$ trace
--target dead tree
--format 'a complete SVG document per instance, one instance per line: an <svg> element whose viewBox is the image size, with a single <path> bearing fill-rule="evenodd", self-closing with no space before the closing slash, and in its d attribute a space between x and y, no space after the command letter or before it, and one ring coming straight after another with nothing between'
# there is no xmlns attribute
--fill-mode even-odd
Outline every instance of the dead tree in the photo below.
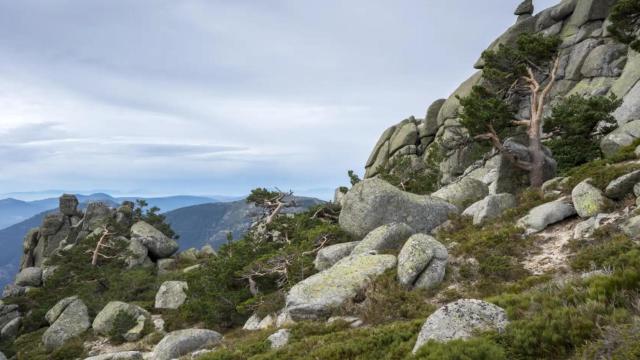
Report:
<svg viewBox="0 0 640 360"><path fill-rule="evenodd" d="M92 259L91 263L93 267L97 266L98 259L101 258L111 259L117 256L109 256L101 252L105 249L112 249L114 248L110 241L110 238L112 234L105 225L103 228L102 234L93 251L90 250L89 252L92 253Z"/></svg>

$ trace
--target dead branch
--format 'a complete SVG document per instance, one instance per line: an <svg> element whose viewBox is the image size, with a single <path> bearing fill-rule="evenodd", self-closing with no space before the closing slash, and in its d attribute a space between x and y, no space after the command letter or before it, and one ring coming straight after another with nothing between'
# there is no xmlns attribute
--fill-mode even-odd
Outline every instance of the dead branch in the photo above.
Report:
<svg viewBox="0 0 640 360"><path fill-rule="evenodd" d="M108 256L104 254L100 253L100 250L104 248L114 248L109 244L107 243L109 238L112 234L107 228L108 227L104 226L102 235L99 240L94 250L93 249L92 261L91 263L93 267L97 266L97 262L99 257L110 259L116 256Z"/></svg>

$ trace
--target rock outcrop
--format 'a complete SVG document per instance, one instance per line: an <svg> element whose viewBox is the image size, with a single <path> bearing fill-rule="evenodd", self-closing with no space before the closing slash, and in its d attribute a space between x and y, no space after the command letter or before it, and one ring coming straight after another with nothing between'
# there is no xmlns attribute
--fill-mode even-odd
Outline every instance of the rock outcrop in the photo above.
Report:
<svg viewBox="0 0 640 360"><path fill-rule="evenodd" d="M155 228L144 221L139 221L131 227L131 238L140 241L148 250L150 255L157 259L167 258L174 254L178 250L179 246L175 240L171 239Z"/></svg>
<svg viewBox="0 0 640 360"><path fill-rule="evenodd" d="M353 250L351 254L355 255L368 253L372 251L382 252L386 250L393 250L401 248L404 243L415 231L409 226L403 223L392 223L383 225L375 229L365 236L365 237Z"/></svg>
<svg viewBox="0 0 640 360"><path fill-rule="evenodd" d="M381 179L375 178L364 180L357 184L348 192L343 201L343 206L340 216L339 221L342 228L356 237L361 238L380 226L396 222L406 224L418 232L429 232L448 219L449 215L457 212L456 207L440 199L403 192Z"/></svg>
<svg viewBox="0 0 640 360"><path fill-rule="evenodd" d="M354 242L342 243L329 246L322 249L317 253L314 263L316 270L320 271L325 270L329 268L342 259L350 255L355 248L359 243L358 241Z"/></svg>
<svg viewBox="0 0 640 360"><path fill-rule="evenodd" d="M516 206L516 199L514 195L506 193L504 194L490 195L468 207L461 215L473 217L473 225L479 225L491 219L498 217L505 211Z"/></svg>

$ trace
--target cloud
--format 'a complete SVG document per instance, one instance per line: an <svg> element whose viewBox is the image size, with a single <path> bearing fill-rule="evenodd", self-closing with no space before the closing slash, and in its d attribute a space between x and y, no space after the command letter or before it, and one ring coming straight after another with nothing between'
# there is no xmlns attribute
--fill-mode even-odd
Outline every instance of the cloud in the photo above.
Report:
<svg viewBox="0 0 640 360"><path fill-rule="evenodd" d="M520 0L446 1L404 0L393 2L363 0L314 2L291 0L260 1L190 0L153 0L96 2L77 0L25 0L0 2L0 145L0 187L6 192L64 188L75 190L102 188L145 189L158 193L246 193L253 186L278 186L297 189L328 189L346 183L346 169L361 169L382 130L412 114L421 117L432 100L447 96L474 71L471 66L489 43L516 20L512 13Z"/></svg>

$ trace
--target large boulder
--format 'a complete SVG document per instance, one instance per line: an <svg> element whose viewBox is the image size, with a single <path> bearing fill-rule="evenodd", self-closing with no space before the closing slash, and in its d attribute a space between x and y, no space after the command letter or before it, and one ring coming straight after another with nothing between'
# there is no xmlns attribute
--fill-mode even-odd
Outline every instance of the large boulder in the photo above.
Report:
<svg viewBox="0 0 640 360"><path fill-rule="evenodd" d="M10 321L4 326L0 329L0 340L7 341L5 340L12 341L17 337L19 331L22 324L22 317L18 317Z"/></svg>
<svg viewBox="0 0 640 360"><path fill-rule="evenodd" d="M176 309L183 305L187 298L188 285L187 282L181 281L165 281L160 287L155 298L155 309Z"/></svg>
<svg viewBox="0 0 640 360"><path fill-rule="evenodd" d="M635 216L628 219L622 224L621 228L624 233L628 236L632 238L637 238L640 234L640 216Z"/></svg>
<svg viewBox="0 0 640 360"><path fill-rule="evenodd" d="M450 214L457 212L456 207L440 199L404 192L381 179L373 178L361 181L350 190L345 197L339 220L340 226L346 231L358 238L362 238L372 231L380 226L396 222L403 222L418 232L428 232L447 220Z"/></svg>
<svg viewBox="0 0 640 360"><path fill-rule="evenodd" d="M618 200L622 199L626 196L633 193L634 187L636 184L640 182L640 170L636 170L615 179L608 184L605 190L605 195L610 198Z"/></svg>
<svg viewBox="0 0 640 360"><path fill-rule="evenodd" d="M448 253L446 247L429 235L421 234L416 234L408 239L401 250L398 256L398 280L403 286L425 289L431 289L437 287L443 280L448 259Z"/></svg>
<svg viewBox="0 0 640 360"><path fill-rule="evenodd" d="M22 270L16 275L15 284L19 286L26 286L37 287L41 286L42 282L42 269L38 267L30 267Z"/></svg>
<svg viewBox="0 0 640 360"><path fill-rule="evenodd" d="M540 205L531 209L527 215L518 221L518 225L525 228L526 232L530 234L542 231L548 226L568 218L577 214L576 210L570 200L571 199L563 198Z"/></svg>
<svg viewBox="0 0 640 360"><path fill-rule="evenodd" d="M591 184L591 179L586 179L574 187L571 194L573 205L578 215L583 218L594 216L604 211L609 204L609 200L603 195L602 191Z"/></svg>
<svg viewBox="0 0 640 360"><path fill-rule="evenodd" d="M469 177L465 177L459 181L446 186L433 193L432 196L435 197L440 198L456 206L460 209L463 209L488 195L489 191L488 186L481 181Z"/></svg>
<svg viewBox="0 0 640 360"><path fill-rule="evenodd" d="M468 207L461 215L473 217L473 225L479 225L485 222L485 221L499 217L505 210L512 208L516 206L516 198L513 194L505 193L504 194L490 195Z"/></svg>
<svg viewBox="0 0 640 360"><path fill-rule="evenodd" d="M352 253L354 255L368 253L372 251L379 251L399 249L409 237L416 232L409 226L403 223L394 223L383 225L370 232L354 249Z"/></svg>
<svg viewBox="0 0 640 360"><path fill-rule="evenodd" d="M179 358L183 356L188 355L199 350L210 348L219 345L222 339L222 335L214 331L201 329L186 329L172 332L166 335L154 348L152 355L152 359L157 360L170 360Z"/></svg>
<svg viewBox="0 0 640 360"><path fill-rule="evenodd" d="M80 299L76 299L67 305L54 322L43 334L42 341L46 349L50 352L62 346L67 341L84 333L90 326L88 310L87 306Z"/></svg>
<svg viewBox="0 0 640 360"><path fill-rule="evenodd" d="M636 120L625 123L607 135L601 140L600 147L603 153L607 156L613 155L619 150L624 147L633 144L635 140L640 139L640 120Z"/></svg>
<svg viewBox="0 0 640 360"><path fill-rule="evenodd" d="M130 318L136 322L136 325L129 329L117 329L123 331L120 335L125 339L129 341L136 341L142 335L139 328L144 327L144 323L148 321L151 317L149 313L144 309L136 305L126 303L117 301L113 301L108 303L96 317L93 322L93 328L96 333L106 336L112 335L117 317L121 314L125 314Z"/></svg>
<svg viewBox="0 0 640 360"><path fill-rule="evenodd" d="M466 339L472 337L475 332L482 331L496 330L500 332L504 330L508 324L506 312L501 308L495 305L479 300L471 299L461 299L440 308L428 317L420 332L415 346L413 352L415 353L424 345L431 340L439 342L446 342L458 339Z"/></svg>
<svg viewBox="0 0 640 360"><path fill-rule="evenodd" d="M131 238L138 240L149 250L149 254L157 259L167 258L174 254L178 250L179 246L175 240L171 239L149 224L143 221L139 221L131 227Z"/></svg>
<svg viewBox="0 0 640 360"><path fill-rule="evenodd" d="M286 297L287 308L293 320L324 319L330 316L331 312L347 301L352 299L372 280L386 271L396 266L396 257L392 255L353 255L341 260L330 268L314 275L293 286Z"/></svg>
<svg viewBox="0 0 640 360"><path fill-rule="evenodd" d="M359 243L358 241L354 242L342 243L325 247L318 252L315 259L314 264L316 270L321 271L325 270L331 267L336 263L342 259L350 255L354 249Z"/></svg>

